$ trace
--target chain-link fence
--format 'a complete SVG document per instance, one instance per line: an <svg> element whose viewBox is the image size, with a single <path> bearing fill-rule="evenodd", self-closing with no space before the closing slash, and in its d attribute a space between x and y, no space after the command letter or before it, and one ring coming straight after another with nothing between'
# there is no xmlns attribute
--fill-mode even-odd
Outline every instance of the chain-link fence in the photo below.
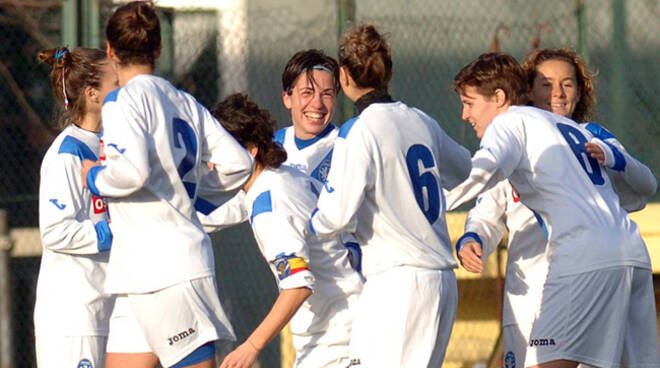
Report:
<svg viewBox="0 0 660 368"><path fill-rule="evenodd" d="M264 0L190 1L160 0L159 5L163 31L163 50L157 71L210 107L231 92L245 91L263 107L269 109L283 127L291 123L281 101L281 72L290 55L301 49L318 48L336 56L340 14L346 11L343 4L355 5L354 20L373 22L390 35L395 70L391 87L392 96L431 114L453 138L474 150L478 143L468 125L460 121L460 103L449 86L457 70L481 53L492 50L497 38L497 47L521 60L531 49L535 38L542 47L567 47L576 49L588 60L589 68L598 72L596 84L598 101L596 121L612 131L631 153L649 165L655 173L660 172L660 111L656 96L660 95L660 37L660 3L656 0L488 0L440 1L362 0L348 1ZM8 210L11 228L36 227L40 159L55 135L53 99L46 66L37 64L36 55L40 49L62 44L92 46L103 46L103 26L117 3L109 0L2 0L0 4L0 208ZM271 276L257 250L249 228L245 225L213 234L220 292L242 341L270 309L277 292ZM482 330L497 324L498 306L475 308L475 301L496 299L492 281L461 280L458 320L475 322L455 329L451 344L461 343L462 349L449 350L447 359L459 365L486 361L497 336ZM15 367L34 367L32 317L38 257L12 258L11 267L14 344L13 363ZM280 344L274 343L260 356L262 367L280 366ZM341 124L341 111L335 115L335 124Z"/></svg>

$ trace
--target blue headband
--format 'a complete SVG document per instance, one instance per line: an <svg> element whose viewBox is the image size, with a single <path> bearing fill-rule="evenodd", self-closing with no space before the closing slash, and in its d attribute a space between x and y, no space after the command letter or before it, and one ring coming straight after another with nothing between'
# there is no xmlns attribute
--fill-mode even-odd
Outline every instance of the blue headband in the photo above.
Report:
<svg viewBox="0 0 660 368"><path fill-rule="evenodd" d="M323 70L329 72L329 73L334 75L334 74L330 69L325 66L321 65L316 65L312 66L312 69L321 70Z"/></svg>
<svg viewBox="0 0 660 368"><path fill-rule="evenodd" d="M68 53L68 50L64 49L59 49L61 50L58 50L55 56L57 62L59 62L61 58L64 54Z"/></svg>

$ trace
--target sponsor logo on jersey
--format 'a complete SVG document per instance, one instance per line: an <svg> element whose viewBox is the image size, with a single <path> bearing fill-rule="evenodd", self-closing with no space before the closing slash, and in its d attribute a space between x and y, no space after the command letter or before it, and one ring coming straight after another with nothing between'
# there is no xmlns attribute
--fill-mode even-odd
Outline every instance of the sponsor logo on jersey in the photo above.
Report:
<svg viewBox="0 0 660 368"><path fill-rule="evenodd" d="M555 346L555 340L552 338L540 338L538 339L530 339L530 343L529 345L530 347L537 346Z"/></svg>
<svg viewBox="0 0 660 368"><path fill-rule="evenodd" d="M504 367L507 368L514 368L516 367L515 362L515 354L511 351L510 351L506 353L504 360Z"/></svg>
<svg viewBox="0 0 660 368"><path fill-rule="evenodd" d="M100 139L99 142L99 160L104 161L106 160L105 150L104 146L104 142L103 139Z"/></svg>
<svg viewBox="0 0 660 368"><path fill-rule="evenodd" d="M354 358L352 359L351 359L347 368L349 367L361 365L361 362L359 358Z"/></svg>
<svg viewBox="0 0 660 368"><path fill-rule="evenodd" d="M516 203L520 202L520 197L518 193L515 189L516 188L512 188L512 196L514 203Z"/></svg>
<svg viewBox="0 0 660 368"><path fill-rule="evenodd" d="M185 330L173 336L169 337L168 336L168 341L169 345L172 345L190 336L196 332L193 328L189 328L188 330Z"/></svg>
<svg viewBox="0 0 660 368"><path fill-rule="evenodd" d="M98 214L103 213L107 211L107 205L104 198L93 195L92 196L92 200L93 210L95 214Z"/></svg>
<svg viewBox="0 0 660 368"><path fill-rule="evenodd" d="M93 365L90 360L86 359L81 359L83 360L80 360L77 366L77 368L93 368Z"/></svg>
<svg viewBox="0 0 660 368"><path fill-rule="evenodd" d="M294 254L285 255L284 253L279 253L273 263L278 274L279 279L282 280L289 276L308 269L306 261L302 258L298 257Z"/></svg>
<svg viewBox="0 0 660 368"><path fill-rule="evenodd" d="M59 210L63 210L66 206L66 204L60 204L58 203L58 199L50 199L49 201L55 205Z"/></svg>
<svg viewBox="0 0 660 368"><path fill-rule="evenodd" d="M333 187L329 186L328 182L325 182L324 185L325 190L329 193L331 193L335 191L335 189Z"/></svg>

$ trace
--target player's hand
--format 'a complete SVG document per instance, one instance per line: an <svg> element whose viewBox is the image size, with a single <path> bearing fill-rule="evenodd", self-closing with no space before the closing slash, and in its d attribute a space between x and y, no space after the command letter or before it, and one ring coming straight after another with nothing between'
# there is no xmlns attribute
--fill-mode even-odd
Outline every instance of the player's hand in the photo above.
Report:
<svg viewBox="0 0 660 368"><path fill-rule="evenodd" d="M96 161L96 162L91 160L85 159L82 164L82 168L81 170L82 176L82 180L84 188L87 188L87 175L90 169L96 166L100 166L101 162L100 161Z"/></svg>
<svg viewBox="0 0 660 368"><path fill-rule="evenodd" d="M258 356L259 352L250 342L246 341L225 357L225 358L218 368L248 368L252 367Z"/></svg>
<svg viewBox="0 0 660 368"><path fill-rule="evenodd" d="M594 143L587 142L585 145L586 151L590 156L591 157L595 159L602 165L605 163L605 154L602 148L598 145Z"/></svg>
<svg viewBox="0 0 660 368"><path fill-rule="evenodd" d="M483 263L481 259L483 254L480 244L476 242L468 242L463 245L460 249L458 256L459 260L461 264L467 271L475 273L481 273L483 270Z"/></svg>

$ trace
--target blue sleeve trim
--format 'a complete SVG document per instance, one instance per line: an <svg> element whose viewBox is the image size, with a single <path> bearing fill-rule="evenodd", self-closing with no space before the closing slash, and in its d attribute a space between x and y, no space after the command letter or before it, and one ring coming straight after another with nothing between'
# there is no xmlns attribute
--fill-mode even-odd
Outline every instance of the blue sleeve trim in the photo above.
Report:
<svg viewBox="0 0 660 368"><path fill-rule="evenodd" d="M59 154L70 154L78 157L82 162L84 159L88 159L94 161L98 160L98 158L86 144L76 138L70 136L66 136L62 141L58 151Z"/></svg>
<svg viewBox="0 0 660 368"><path fill-rule="evenodd" d="M530 209L533 213L535 217L538 222L540 227L544 234L546 239L548 239L549 235L547 228L545 223L539 214L535 211Z"/></svg>
<svg viewBox="0 0 660 368"><path fill-rule="evenodd" d="M198 197L195 202L194 204L194 208L199 212L203 213L204 215L208 215L216 209L219 207L217 206L216 206L212 203L202 198Z"/></svg>
<svg viewBox="0 0 660 368"><path fill-rule="evenodd" d="M97 235L97 245L99 252L110 251L113 237L107 220L103 220L95 224L95 227Z"/></svg>
<svg viewBox="0 0 660 368"><path fill-rule="evenodd" d="M216 350L215 345L215 341L210 341L199 347L187 356L177 363L170 368L179 368L188 367L208 360L214 357Z"/></svg>
<svg viewBox="0 0 660 368"><path fill-rule="evenodd" d="M594 123L586 123L585 128L590 132L597 138L601 139L602 140L614 138L615 140L616 138L613 134L603 127L598 124Z"/></svg>
<svg viewBox="0 0 660 368"><path fill-rule="evenodd" d="M272 212L272 208L271 193L270 191L265 191L257 196L253 203L252 209L252 213L250 219L251 224L254 218L261 213Z"/></svg>
<svg viewBox="0 0 660 368"><path fill-rule="evenodd" d="M284 143L286 133L286 129L288 128L283 128L278 130L274 133L274 137L273 140L281 145L285 144Z"/></svg>
<svg viewBox="0 0 660 368"><path fill-rule="evenodd" d="M344 244L347 249L349 253L349 257L352 266L357 272L361 272L361 268L362 252L360 247L358 243L354 242L348 242Z"/></svg>
<svg viewBox="0 0 660 368"><path fill-rule="evenodd" d="M118 95L119 92L121 88L117 88L119 89L116 89L107 94L103 102L104 105L107 102L112 102L117 101Z"/></svg>
<svg viewBox="0 0 660 368"><path fill-rule="evenodd" d="M310 175L321 182L325 182L331 167L332 158L333 152L332 148L325 157L321 161L319 165L314 169Z"/></svg>
<svg viewBox="0 0 660 368"><path fill-rule="evenodd" d="M618 148L606 141L603 141L611 150L613 154L614 158L614 164L612 168L612 170L618 171L622 171L625 169L626 165L626 161L624 155L620 152Z"/></svg>
<svg viewBox="0 0 660 368"><path fill-rule="evenodd" d="M86 180L87 186L92 193L93 194L97 196L102 196L99 191L99 190L96 186L95 182L98 175L104 168L105 170L105 166L95 166L88 171Z"/></svg>
<svg viewBox="0 0 660 368"><path fill-rule="evenodd" d="M345 139L355 123L358 119L358 117L355 117L348 120L340 127L339 136L340 137Z"/></svg>
<svg viewBox="0 0 660 368"><path fill-rule="evenodd" d="M312 220L314 215L318 212L319 209L317 208L315 208L311 214L310 217L309 223L309 227L312 233L316 235L316 232L312 224Z"/></svg>
<svg viewBox="0 0 660 368"><path fill-rule="evenodd" d="M475 241L481 245L483 248L483 243L480 237L477 233L471 232L466 232L459 238L456 244L456 252L458 256L458 254L463 244L464 240L466 240L470 239Z"/></svg>

